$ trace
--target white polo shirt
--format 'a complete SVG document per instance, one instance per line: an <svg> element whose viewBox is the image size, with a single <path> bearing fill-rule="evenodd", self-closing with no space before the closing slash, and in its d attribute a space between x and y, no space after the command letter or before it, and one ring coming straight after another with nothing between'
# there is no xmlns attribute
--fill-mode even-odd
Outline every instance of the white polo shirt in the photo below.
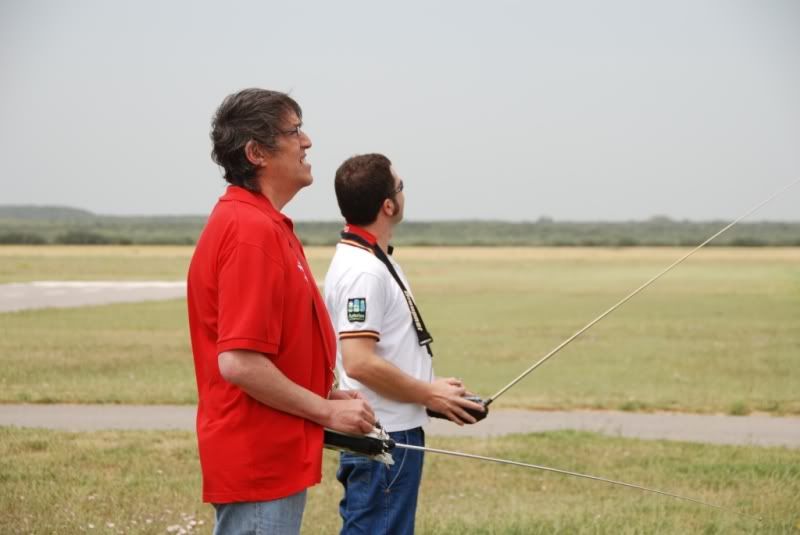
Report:
<svg viewBox="0 0 800 535"><path fill-rule="evenodd" d="M384 264L367 248L351 242L338 244L324 283L325 302L338 335L337 352L337 371L339 379L339 388L359 391L366 397L384 428L390 432L411 429L425 424L429 420L423 405L399 402L385 398L347 375L343 367L341 351L341 339L357 337L370 337L377 340L376 349L377 355L418 380L429 382L433 379L432 360L425 347L419 344L409 308L401 289ZM407 289L411 289L400 266L389 256L391 262Z"/></svg>

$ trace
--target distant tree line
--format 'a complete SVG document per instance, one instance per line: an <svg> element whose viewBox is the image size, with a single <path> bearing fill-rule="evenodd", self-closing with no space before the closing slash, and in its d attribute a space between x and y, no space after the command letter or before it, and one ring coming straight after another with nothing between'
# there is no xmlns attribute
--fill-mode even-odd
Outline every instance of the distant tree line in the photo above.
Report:
<svg viewBox="0 0 800 535"><path fill-rule="evenodd" d="M397 228L394 243L398 245L493 246L601 246L622 247L645 246L690 246L698 244L725 225L725 221L694 222L673 220L666 217L656 217L643 221L611 222L558 222L544 217L534 222L471 221L405 222ZM86 211L63 207L40 207L0 206L0 244L117 244L122 245L143 244L194 245L205 223L205 216L99 216ZM712 244L723 246L800 246L800 222L744 222L736 226ZM302 241L309 245L333 245L338 239L342 222L297 222L296 230Z"/></svg>

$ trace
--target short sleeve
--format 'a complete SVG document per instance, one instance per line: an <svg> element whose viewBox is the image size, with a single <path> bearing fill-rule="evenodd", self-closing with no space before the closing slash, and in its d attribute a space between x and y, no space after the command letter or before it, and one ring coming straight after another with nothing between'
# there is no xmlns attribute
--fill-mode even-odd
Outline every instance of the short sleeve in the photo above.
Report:
<svg viewBox="0 0 800 535"><path fill-rule="evenodd" d="M385 313L386 300L384 284L381 279L370 273L360 273L351 280L342 284L337 290L334 302L335 310L331 312L335 322L334 326L340 339L363 337L369 337L379 340Z"/></svg>
<svg viewBox="0 0 800 535"><path fill-rule="evenodd" d="M268 255L260 246L239 242L228 255L220 261L218 277L218 332L217 349L218 353L235 349L245 349L270 354L276 354L279 346L283 316L284 282L284 270L280 263Z"/></svg>

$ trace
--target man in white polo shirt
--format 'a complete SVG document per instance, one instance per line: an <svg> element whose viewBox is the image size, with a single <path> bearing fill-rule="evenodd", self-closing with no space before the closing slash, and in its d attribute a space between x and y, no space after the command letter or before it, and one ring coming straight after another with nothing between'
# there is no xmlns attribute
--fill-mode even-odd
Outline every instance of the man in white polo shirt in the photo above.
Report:
<svg viewBox="0 0 800 535"><path fill-rule="evenodd" d="M391 257L392 249L389 244L394 227L402 220L404 203L403 184L384 155L368 154L349 158L336 170L335 185L338 204L347 224L325 279L325 301L338 336L337 370L341 388L359 391L368 400L381 424L396 442L424 446L423 426L428 420L426 408L441 414L459 425L476 421L465 409L483 411L483 406L463 398L468 393L460 380L453 378L433 378L431 339L401 268ZM361 456L342 453L337 477L346 491L340 505L344 534L412 533L423 460L421 452L397 448L393 453L394 465L390 466Z"/></svg>

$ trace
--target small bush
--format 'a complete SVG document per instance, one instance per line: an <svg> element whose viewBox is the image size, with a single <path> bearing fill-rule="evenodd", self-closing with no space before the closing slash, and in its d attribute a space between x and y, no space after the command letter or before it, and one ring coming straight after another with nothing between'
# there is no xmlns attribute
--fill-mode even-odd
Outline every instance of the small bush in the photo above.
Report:
<svg viewBox="0 0 800 535"><path fill-rule="evenodd" d="M94 245L117 244L130 244L131 240L127 238L115 238L94 232L83 230L73 230L57 236L54 242L60 244Z"/></svg>
<svg viewBox="0 0 800 535"><path fill-rule="evenodd" d="M642 411L647 409L647 404L640 401L633 400L629 400L619 405L619 410L629 412L633 412Z"/></svg>
<svg viewBox="0 0 800 535"><path fill-rule="evenodd" d="M749 406L745 402L741 401L737 401L732 404L728 411L730 415L739 416L744 416L750 414L751 410Z"/></svg>
<svg viewBox="0 0 800 535"><path fill-rule="evenodd" d="M616 240L616 247L632 247L640 245L638 240L634 238L628 237L623 237Z"/></svg>
<svg viewBox="0 0 800 535"><path fill-rule="evenodd" d="M42 236L38 234L30 232L8 232L0 234L0 244L13 244L36 245L46 244L47 240Z"/></svg>
<svg viewBox="0 0 800 535"><path fill-rule="evenodd" d="M730 246L743 247L761 247L769 245L765 240L759 238L751 237L747 237L746 236L733 238L730 242Z"/></svg>

